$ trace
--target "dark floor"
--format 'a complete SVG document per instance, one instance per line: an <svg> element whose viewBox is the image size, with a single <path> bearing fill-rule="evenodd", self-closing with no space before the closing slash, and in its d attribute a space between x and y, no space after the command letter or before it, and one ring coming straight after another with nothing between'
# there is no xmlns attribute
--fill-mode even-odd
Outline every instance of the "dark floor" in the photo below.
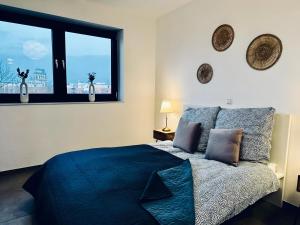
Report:
<svg viewBox="0 0 300 225"><path fill-rule="evenodd" d="M34 219L34 205L32 197L29 194L22 190L22 186L26 179L38 168L28 168L19 171L0 173L0 225L37 225ZM239 215L222 225L295 225L296 209L287 207L282 209L272 205L264 201L258 201L255 205L250 207ZM299 221L296 225L300 225Z"/></svg>
<svg viewBox="0 0 300 225"><path fill-rule="evenodd" d="M0 225L36 225L34 218L34 203L32 197L26 192L22 188L22 186L30 175L38 168L28 168L22 170L10 172L1 173L0 176Z"/></svg>
<svg viewBox="0 0 300 225"><path fill-rule="evenodd" d="M296 207L290 207L292 206L281 208L277 207L265 201L261 200L251 206L240 214L232 219L224 223L223 225L300 225L299 220L296 223L297 211L298 211Z"/></svg>

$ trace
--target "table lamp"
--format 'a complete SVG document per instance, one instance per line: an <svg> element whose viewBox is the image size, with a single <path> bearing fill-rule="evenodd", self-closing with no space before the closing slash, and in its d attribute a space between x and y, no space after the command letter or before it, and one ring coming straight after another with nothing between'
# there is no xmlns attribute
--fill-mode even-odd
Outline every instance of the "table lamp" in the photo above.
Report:
<svg viewBox="0 0 300 225"><path fill-rule="evenodd" d="M168 113L170 113L174 112L171 102L167 100L163 100L165 101L162 101L161 106L160 113L166 113L166 117L165 122L166 122L165 126L162 130L162 131L167 132L171 131L170 127L169 129L168 126Z"/></svg>

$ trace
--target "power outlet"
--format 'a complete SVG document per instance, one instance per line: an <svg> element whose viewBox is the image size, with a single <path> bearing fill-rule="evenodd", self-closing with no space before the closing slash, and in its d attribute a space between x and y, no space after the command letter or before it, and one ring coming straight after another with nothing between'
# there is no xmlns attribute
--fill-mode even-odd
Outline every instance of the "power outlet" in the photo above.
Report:
<svg viewBox="0 0 300 225"><path fill-rule="evenodd" d="M300 175L298 175L297 189L297 192L300 192Z"/></svg>
<svg viewBox="0 0 300 225"><path fill-rule="evenodd" d="M231 98L227 98L229 99L226 99L226 104L228 105L232 105L233 104L233 100Z"/></svg>

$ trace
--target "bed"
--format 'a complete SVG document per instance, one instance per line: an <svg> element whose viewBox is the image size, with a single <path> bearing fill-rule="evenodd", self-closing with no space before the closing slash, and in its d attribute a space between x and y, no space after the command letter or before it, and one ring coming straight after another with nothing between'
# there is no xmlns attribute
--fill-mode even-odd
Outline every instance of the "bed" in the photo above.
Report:
<svg viewBox="0 0 300 225"><path fill-rule="evenodd" d="M233 167L217 161L204 159L204 154L196 153L192 155L184 152L177 148L174 148L171 141L166 141L151 145L157 148L161 149L183 159L189 159L193 168L194 190L196 225L213 225L220 224L238 214L249 206L253 204L258 200L269 194L278 190L280 185L276 175L268 166L260 163L254 163L245 161L240 163L239 167Z"/></svg>
<svg viewBox="0 0 300 225"><path fill-rule="evenodd" d="M128 225L163 225L167 224L182 225L186 224L207 225L215 225L220 224L238 214L256 201L273 192L279 193L279 202L282 201L282 193L277 191L283 188L276 175L266 164L254 162L241 161L239 166L235 167L217 161L204 159L204 154L199 152L192 154L185 153L180 149L174 148L172 142L168 141L152 144L110 148L98 148L67 153L56 156L46 162L39 171L35 174L25 183L24 188L34 196L36 205L38 221L44 225L113 225L117 224ZM185 183L184 187L177 183L179 191L177 201L170 201L168 190L173 188L167 185L166 192L163 192L164 188L163 183L157 194L150 188L159 204L147 206L143 201L143 195L149 187L149 182L155 181L153 174L163 175L164 171L170 171L183 165L188 160L192 176L187 173L180 172L170 180L169 185L180 176ZM288 152L284 149L288 140L289 117L277 117L277 122L279 129L275 129L274 134L276 138L270 160L278 165L278 169L283 171L286 165L285 158ZM172 219L172 224L164 219L168 217ZM271 201L276 200L277 196L271 197ZM185 167L183 171L188 171L189 167ZM167 211L167 208L173 208L175 210ZM185 213L192 209L193 213ZM163 201L169 201L166 205ZM186 195L191 191L191 195Z"/></svg>

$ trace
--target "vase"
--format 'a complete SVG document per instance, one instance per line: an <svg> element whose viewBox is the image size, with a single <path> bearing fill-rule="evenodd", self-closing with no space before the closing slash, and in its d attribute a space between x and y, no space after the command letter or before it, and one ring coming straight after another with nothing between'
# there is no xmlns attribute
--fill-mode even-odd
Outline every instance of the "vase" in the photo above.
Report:
<svg viewBox="0 0 300 225"><path fill-rule="evenodd" d="M90 102L94 102L95 100L95 88L93 83L91 82L89 86L89 100Z"/></svg>
<svg viewBox="0 0 300 225"><path fill-rule="evenodd" d="M20 86L20 99L21 103L27 103L29 102L29 98L28 87L27 83L26 83L24 78L23 78L21 83Z"/></svg>

